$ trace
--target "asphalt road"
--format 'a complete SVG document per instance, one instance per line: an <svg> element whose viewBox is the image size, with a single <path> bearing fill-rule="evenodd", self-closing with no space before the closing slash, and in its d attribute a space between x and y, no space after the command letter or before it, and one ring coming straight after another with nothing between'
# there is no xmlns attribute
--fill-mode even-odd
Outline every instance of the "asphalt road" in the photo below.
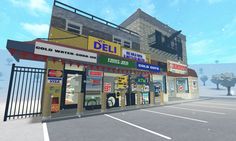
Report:
<svg viewBox="0 0 236 141"><path fill-rule="evenodd" d="M115 113L107 115L101 115L89 117L74 119L50 122L46 124L50 141L122 141L165 141L169 140L178 141L236 141L236 99L220 99L218 98L209 100L199 101L188 103L177 104L169 106L158 107L131 111Z"/></svg>

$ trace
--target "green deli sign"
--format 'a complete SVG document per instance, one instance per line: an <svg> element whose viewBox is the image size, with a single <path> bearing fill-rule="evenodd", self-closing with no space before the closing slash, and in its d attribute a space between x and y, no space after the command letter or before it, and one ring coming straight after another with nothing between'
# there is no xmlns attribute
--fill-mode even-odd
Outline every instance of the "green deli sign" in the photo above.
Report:
<svg viewBox="0 0 236 141"><path fill-rule="evenodd" d="M136 68L136 63L132 61L129 61L121 59L110 57L102 55L100 55L98 59L98 63L100 64L114 66L121 67L132 68Z"/></svg>

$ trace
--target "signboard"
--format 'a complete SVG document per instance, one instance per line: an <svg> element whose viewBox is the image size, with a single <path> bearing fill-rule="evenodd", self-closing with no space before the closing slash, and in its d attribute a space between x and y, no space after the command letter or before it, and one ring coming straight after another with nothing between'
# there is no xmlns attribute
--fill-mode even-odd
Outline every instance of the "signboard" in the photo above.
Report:
<svg viewBox="0 0 236 141"><path fill-rule="evenodd" d="M145 70L150 71L156 72L160 72L160 67L158 66L149 64L137 62L137 69Z"/></svg>
<svg viewBox="0 0 236 141"><path fill-rule="evenodd" d="M60 78L48 77L48 83L53 84L62 84L62 78Z"/></svg>
<svg viewBox="0 0 236 141"><path fill-rule="evenodd" d="M97 38L90 36L88 38L88 50L92 50L94 51L101 52L114 55L120 56L121 52L121 48L120 44L117 44L112 42Z"/></svg>
<svg viewBox="0 0 236 141"><path fill-rule="evenodd" d="M118 76L118 81L117 88L122 88L120 89L126 88L126 87L128 84L128 76L120 76L119 78Z"/></svg>
<svg viewBox="0 0 236 141"><path fill-rule="evenodd" d="M135 68L136 66L134 61L129 61L115 58L102 55L100 55L98 59L98 63L105 65L107 65L119 67Z"/></svg>
<svg viewBox="0 0 236 141"><path fill-rule="evenodd" d="M69 48L57 45L50 44L41 42L36 42L35 45L34 54L42 55L47 56L59 58L66 59L74 60L79 61L89 62L93 63L97 63L97 54L95 53L84 51L82 50Z"/></svg>
<svg viewBox="0 0 236 141"><path fill-rule="evenodd" d="M61 77L62 77L63 73L62 70L58 70L50 69L48 71L48 77L58 77L56 78Z"/></svg>
<svg viewBox="0 0 236 141"><path fill-rule="evenodd" d="M122 57L131 59L141 62L147 62L146 55L142 53L131 50L126 49L122 48Z"/></svg>
<svg viewBox="0 0 236 141"><path fill-rule="evenodd" d="M107 93L110 93L111 91L111 83L106 83L105 81L104 86L104 87L103 91Z"/></svg>
<svg viewBox="0 0 236 141"><path fill-rule="evenodd" d="M147 82L147 80L142 76L140 76L136 78L135 82L140 85L146 84Z"/></svg>
<svg viewBox="0 0 236 141"><path fill-rule="evenodd" d="M99 71L95 71L89 70L88 73L89 76L98 77L102 77L103 76L103 72Z"/></svg>
<svg viewBox="0 0 236 141"><path fill-rule="evenodd" d="M180 74L187 74L188 72L188 70L187 65L184 65L176 62L168 61L167 62L167 67L169 72Z"/></svg>

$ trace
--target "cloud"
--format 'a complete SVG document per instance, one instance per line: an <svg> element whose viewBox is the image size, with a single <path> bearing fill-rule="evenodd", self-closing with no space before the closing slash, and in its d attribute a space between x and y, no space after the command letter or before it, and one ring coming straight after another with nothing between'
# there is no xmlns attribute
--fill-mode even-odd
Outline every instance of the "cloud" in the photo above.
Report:
<svg viewBox="0 0 236 141"><path fill-rule="evenodd" d="M189 53L195 55L203 55L210 52L208 52L209 50L209 48L211 48L213 41L211 40L204 39L206 40L200 40L196 42L191 43L188 48L189 49Z"/></svg>
<svg viewBox="0 0 236 141"><path fill-rule="evenodd" d="M50 13L51 9L46 1L47 0L10 0L11 3L16 6L28 9L33 13L31 14L36 14L36 15L40 13Z"/></svg>
<svg viewBox="0 0 236 141"><path fill-rule="evenodd" d="M49 29L49 25L47 24L37 24L25 23L21 23L22 28L33 35L33 36L38 37L47 37L47 36Z"/></svg>
<svg viewBox="0 0 236 141"><path fill-rule="evenodd" d="M236 17L234 17L232 21L231 21L225 25L224 26L222 29L222 31L225 37L231 37L235 35L236 35L236 29L235 31L236 27Z"/></svg>

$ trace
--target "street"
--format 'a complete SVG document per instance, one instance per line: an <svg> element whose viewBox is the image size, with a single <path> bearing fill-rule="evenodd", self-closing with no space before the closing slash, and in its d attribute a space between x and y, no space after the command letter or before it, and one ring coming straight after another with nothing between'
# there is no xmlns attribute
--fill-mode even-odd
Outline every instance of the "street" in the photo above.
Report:
<svg viewBox="0 0 236 141"><path fill-rule="evenodd" d="M163 141L167 140L182 141L231 141L235 141L236 136L235 132L236 124L236 99L230 99L216 98L213 99L177 104L159 107L143 109L131 111L109 114L73 119L50 122L46 123L48 134L50 141L100 141L100 140L105 141L125 141L129 140L140 141L146 140L151 141Z"/></svg>

